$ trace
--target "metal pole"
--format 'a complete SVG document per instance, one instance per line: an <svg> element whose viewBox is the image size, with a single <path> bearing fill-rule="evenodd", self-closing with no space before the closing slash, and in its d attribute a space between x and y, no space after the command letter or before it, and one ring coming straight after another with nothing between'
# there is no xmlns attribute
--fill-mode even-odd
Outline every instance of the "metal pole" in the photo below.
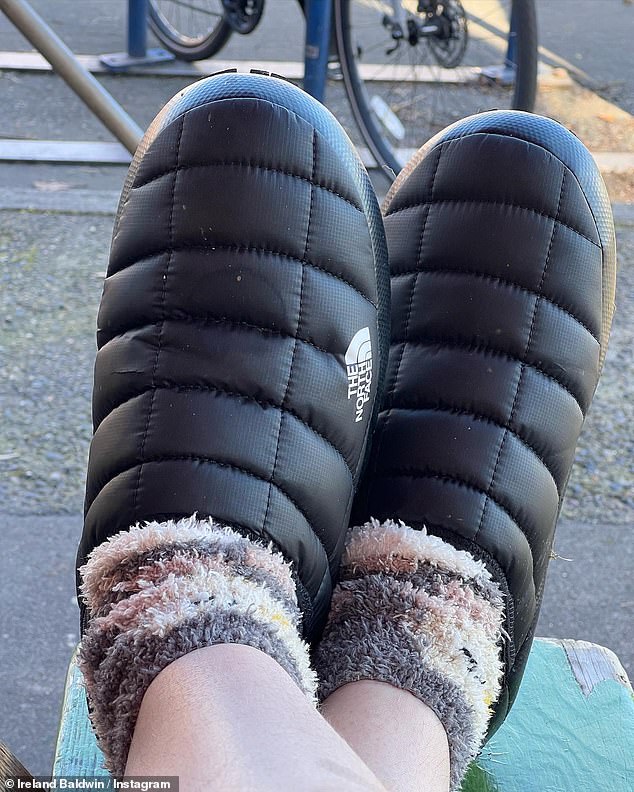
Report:
<svg viewBox="0 0 634 792"><path fill-rule="evenodd" d="M332 0L308 0L306 25L304 90L318 100L323 102L326 86L329 49L331 33Z"/></svg>
<svg viewBox="0 0 634 792"><path fill-rule="evenodd" d="M516 2L519 0L513 0L511 8L510 24L510 28L507 46L507 50L505 62L507 66L516 66L517 30L517 13Z"/></svg>
<svg viewBox="0 0 634 792"><path fill-rule="evenodd" d="M147 0L129 0L128 5L128 53L131 57L144 58L147 53Z"/></svg>
<svg viewBox="0 0 634 792"><path fill-rule="evenodd" d="M47 60L62 78L78 95L113 134L130 152L134 153L144 132L113 98L87 70L83 68L65 44L31 7L25 0L0 0L0 8L16 27Z"/></svg>

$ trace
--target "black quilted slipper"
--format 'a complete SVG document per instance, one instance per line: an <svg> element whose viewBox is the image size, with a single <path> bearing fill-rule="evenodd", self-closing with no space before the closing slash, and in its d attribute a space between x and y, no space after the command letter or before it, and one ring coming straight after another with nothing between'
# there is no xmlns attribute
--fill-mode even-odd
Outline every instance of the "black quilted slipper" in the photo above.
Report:
<svg viewBox="0 0 634 792"><path fill-rule="evenodd" d="M436 709L449 734L454 787L485 736L503 721L518 689L537 620L554 532L577 441L603 365L613 312L615 285L615 241L609 201L598 170L583 144L555 121L519 112L492 112L468 118L441 132L414 157L391 188L383 208L392 278L392 335L385 396L374 437L370 461L353 512L353 525L362 526L352 532L320 655L319 670L324 679L323 696L351 679L380 678L409 689ZM365 594L363 614L357 606L360 590Z"/></svg>
<svg viewBox="0 0 634 792"><path fill-rule="evenodd" d="M155 119L134 157L119 205L99 318L93 402L94 431L88 468L84 529L78 556L83 622L82 664L97 730L112 769L121 773L141 696L158 670L184 653L211 643L231 641L253 645L273 655L311 696L315 684L302 635L309 640L321 630L329 606L333 572L338 569L353 496L378 408L375 402L386 364L389 339L389 278L382 221L369 179L347 136L327 109L281 78L226 73L198 82L175 97Z"/></svg>

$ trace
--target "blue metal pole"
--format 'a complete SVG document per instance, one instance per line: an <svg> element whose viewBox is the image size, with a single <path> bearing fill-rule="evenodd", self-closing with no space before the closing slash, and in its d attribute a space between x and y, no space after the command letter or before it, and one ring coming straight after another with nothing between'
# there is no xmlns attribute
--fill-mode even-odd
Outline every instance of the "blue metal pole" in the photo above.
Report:
<svg viewBox="0 0 634 792"><path fill-rule="evenodd" d="M145 58L147 50L147 0L129 0L128 7L128 54L132 57Z"/></svg>
<svg viewBox="0 0 634 792"><path fill-rule="evenodd" d="M516 6L516 2L521 2L524 0L513 0L511 10L510 29L505 63L507 66L516 65L516 35L517 37Z"/></svg>
<svg viewBox="0 0 634 792"><path fill-rule="evenodd" d="M332 0L308 0L306 20L304 89L319 101L323 102L326 87L327 69L331 32L332 6Z"/></svg>

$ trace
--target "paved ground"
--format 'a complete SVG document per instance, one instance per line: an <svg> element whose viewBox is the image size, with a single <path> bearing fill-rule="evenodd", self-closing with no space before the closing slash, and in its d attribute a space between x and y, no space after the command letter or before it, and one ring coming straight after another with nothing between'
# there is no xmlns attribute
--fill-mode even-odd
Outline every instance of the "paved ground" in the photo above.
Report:
<svg viewBox="0 0 634 792"><path fill-rule="evenodd" d="M85 356L78 357L68 336L55 329L55 315L66 300L52 306L55 285L45 279L53 270L35 268L42 302L50 289L51 312L46 313L46 329L57 367L41 353L30 367L28 331L36 347L38 329L18 324L22 351L9 357L0 343L0 369L16 370L26 377L16 387L5 378L0 405L0 440L20 441L11 432L11 415L60 398L59 393L46 391L47 383L61 377L69 388L73 399L65 400L64 422L36 441L44 445L39 459L53 453L64 424L72 429L73 463L55 478L60 460L49 457L49 468L33 470L18 464L23 507L9 510L5 475L16 469L14 443L8 451L0 442L0 595L0 735L34 772L45 773L50 769L65 669L78 636L74 594L74 552L81 525L81 472L89 435L87 401L90 389L90 371ZM620 436L594 464L598 500L588 499L586 489L570 495L580 511L570 510L558 530L556 550L562 558L552 562L538 634L596 641L616 650L631 676L634 672L634 653L631 640L634 609L631 486L631 452L634 434L624 406L619 419ZM112 167L0 164L0 276L9 262L24 269L49 260L60 271L66 261L82 264L67 303L79 306L76 332L86 345L94 321L86 319L98 300L99 274L105 269L108 229L126 168ZM634 150L630 115L634 110L634 81L631 74L631 35L634 7L619 0L538 0L543 58L553 65L564 65L582 81L573 94L543 93L541 109L575 126L596 150ZM56 76L0 72L0 96L3 100L2 135L44 138L111 139ZM81 0L81 19L77 21L77 0L34 0L33 4L77 52L98 53L124 48L125 1ZM235 37L222 58L262 57L301 58L301 19L292 0L270 0L263 27L250 39ZM143 126L184 82L173 78L134 80L110 77L103 80ZM629 279L634 269L634 212L620 205L616 209L623 271ZM0 50L31 49L0 15ZM616 201L634 200L631 172L609 182ZM614 361L614 379L632 363L623 345ZM617 392L624 405L634 400L625 374ZM631 280L626 280L628 292L621 318L630 322ZM600 483L612 480L619 486L610 494ZM585 452L593 458L600 442L594 442ZM75 482L61 498L62 482ZM15 310L30 311L18 298ZM31 211L26 215L12 211L20 207Z"/></svg>

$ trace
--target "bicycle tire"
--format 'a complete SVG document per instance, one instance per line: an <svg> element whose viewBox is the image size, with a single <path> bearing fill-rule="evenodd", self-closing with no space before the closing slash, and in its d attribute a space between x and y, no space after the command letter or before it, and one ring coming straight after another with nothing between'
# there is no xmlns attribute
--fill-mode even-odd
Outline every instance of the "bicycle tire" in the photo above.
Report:
<svg viewBox="0 0 634 792"><path fill-rule="evenodd" d="M220 0L156 0L149 0L148 9L148 18L150 29L165 48L182 60L193 61L209 58L221 50L231 35L232 29L223 16ZM190 8L190 25L185 25L181 9ZM210 27L205 28L202 20L209 16L215 20ZM207 8L218 7L217 13Z"/></svg>
<svg viewBox="0 0 634 792"><path fill-rule="evenodd" d="M417 60L411 58L413 47L405 41L410 51L401 49L410 59L406 67L414 73L413 67L424 66L427 74L425 86L419 97L414 98L412 86L419 85L416 81L391 83L389 74L408 75L401 69L398 73L389 62L367 65L366 80L359 71L366 51L357 37L364 35L374 48L395 44L388 32L382 37L370 20L370 6L380 12L390 11L391 4L383 0L334 0L334 20L337 46L345 90L360 134L379 166L390 179L394 178L414 150L447 125L468 115L493 108L490 103L495 99L495 109L517 109L532 111L534 107L537 77L537 24L534 0L463 0L468 12L467 26L479 33L492 28L491 42L481 35L472 48L477 54L469 53L470 42L465 52L465 74L473 74L479 82L447 86L434 81L434 71L445 80L448 74L432 63L433 53L427 53L423 61L425 41L416 45ZM487 78L474 61L506 46L504 35L509 36L511 10L514 15L515 29L515 78L513 88L505 87ZM485 7L500 9L503 2L507 2L507 13L502 17L496 9L495 25L481 17ZM362 15L367 15L367 32L360 32ZM404 101L405 90L412 95L411 101ZM380 56L384 60L394 53L383 52ZM385 29L385 17L377 23ZM430 101L431 92L435 92L436 100ZM392 126L393 136L386 128ZM438 105L438 97L445 107Z"/></svg>

